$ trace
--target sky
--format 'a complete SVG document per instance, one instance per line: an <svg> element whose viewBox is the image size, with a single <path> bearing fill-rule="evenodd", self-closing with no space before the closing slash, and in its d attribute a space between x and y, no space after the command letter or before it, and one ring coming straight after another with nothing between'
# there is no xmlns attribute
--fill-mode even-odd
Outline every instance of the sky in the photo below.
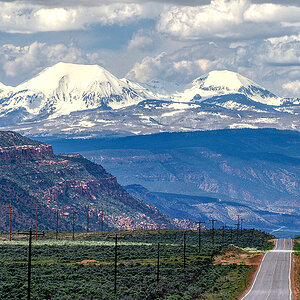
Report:
<svg viewBox="0 0 300 300"><path fill-rule="evenodd" d="M121 1L67 0L61 1L25 0L21 1L0 1L0 82L6 85L14 86L32 77L45 68L61 61L65 62L87 64L98 64L120 78L125 77L142 83L155 79L185 84L200 76L213 70L231 70L243 75L280 96L287 97L300 97L300 0L185 0L153 1L143 0L135 1L125 0Z"/></svg>

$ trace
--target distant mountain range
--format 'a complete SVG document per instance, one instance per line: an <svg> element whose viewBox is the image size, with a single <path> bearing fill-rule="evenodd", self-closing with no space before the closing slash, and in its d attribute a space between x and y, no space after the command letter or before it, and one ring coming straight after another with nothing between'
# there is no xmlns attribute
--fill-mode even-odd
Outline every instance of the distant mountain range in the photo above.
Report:
<svg viewBox="0 0 300 300"><path fill-rule="evenodd" d="M286 131L271 129L234 129L230 130L217 130L182 133L164 133L140 136L131 136L119 138L77 139L52 140L52 143L57 152L79 152L87 158L104 166L108 171L116 176L121 184L133 195L152 205L156 206L163 212L173 217L189 218L195 221L200 218L207 219L212 217L218 220L232 225L236 223L238 213L244 220L245 226L257 226L261 228L276 229L282 226L287 226L291 231L300 229L300 133L295 131Z"/></svg>
<svg viewBox="0 0 300 300"><path fill-rule="evenodd" d="M228 71L213 71L198 78L186 85L173 84L154 80L146 84L142 84L125 79L119 79L98 65L82 65L59 63L44 70L33 78L15 87L9 87L0 83L0 128L4 130L9 129L32 136L62 136L69 137L76 136L89 137L98 136L143 134L150 133L204 130L232 128L263 128L270 127L280 129L300 130L300 99L281 98L239 74Z"/></svg>
<svg viewBox="0 0 300 300"><path fill-rule="evenodd" d="M75 212L76 230L81 231L87 228L87 205L89 213L89 230L101 231L101 220L103 211L104 230L111 229L128 229L165 227L170 228L186 228L194 225L187 220L176 220L168 217L160 212L154 207L132 196L118 184L116 177L106 172L103 167L89 161L78 154L55 155L51 146L37 141L31 140L13 132L0 132L0 230L7 230L9 226L9 204L12 204L13 220L13 230L35 227L36 207L38 211L40 229L55 230L56 226L56 210L59 209L59 229L65 231L72 231L73 211Z"/></svg>

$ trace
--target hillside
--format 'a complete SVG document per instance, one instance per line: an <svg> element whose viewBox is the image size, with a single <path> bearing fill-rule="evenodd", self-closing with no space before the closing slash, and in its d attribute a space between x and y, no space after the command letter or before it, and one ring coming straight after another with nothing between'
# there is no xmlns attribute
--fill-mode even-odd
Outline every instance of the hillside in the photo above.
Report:
<svg viewBox="0 0 300 300"><path fill-rule="evenodd" d="M185 133L166 133L151 135L104 139L52 141L57 151L70 151L74 148L86 157L105 166L112 174L116 175L122 185L140 184L152 192L160 192L168 194L178 194L192 196L210 197L222 201L207 205L202 204L201 198L194 200L182 197L181 201L187 204L169 207L181 211L194 209L192 214L196 219L204 214L209 215L228 223L229 219L235 220L237 214L241 214L248 226L264 226L275 229L284 226L289 226L293 230L299 230L300 167L300 136L298 132L273 130L269 129L259 130L245 129L241 130L223 130ZM171 195L158 195L160 199L170 199ZM234 206L227 203L237 203Z"/></svg>
<svg viewBox="0 0 300 300"><path fill-rule="evenodd" d="M89 206L90 230L100 229L100 218L102 209L104 213L104 229L123 228L123 229L165 227L180 227L178 221L170 219L161 213L154 207L146 204L128 194L118 183L116 178L105 171L103 167L89 161L78 154L54 155L50 145L34 141L12 132L0 132L0 230L7 230L8 226L9 203L11 202L13 214L13 229L20 229L35 225L35 209L39 208L39 223L41 229L56 229L56 208L60 213L59 221L61 230L71 230L73 208L76 214L76 230L84 230L87 225L87 215L85 205Z"/></svg>

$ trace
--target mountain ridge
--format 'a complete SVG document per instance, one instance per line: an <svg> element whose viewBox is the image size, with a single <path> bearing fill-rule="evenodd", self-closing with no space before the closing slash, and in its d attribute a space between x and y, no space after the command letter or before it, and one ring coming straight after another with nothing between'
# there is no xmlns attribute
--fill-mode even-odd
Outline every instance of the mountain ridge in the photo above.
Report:
<svg viewBox="0 0 300 300"><path fill-rule="evenodd" d="M46 69L33 78L12 89L6 89L0 95L0 129L17 131L30 136L54 136L58 134L65 134L66 136L83 135L123 134L127 135L166 132L232 128L264 128L268 127L280 129L300 130L300 99L282 98L277 96L245 77L237 73L225 70L221 71L212 71L195 79L191 84L182 87L171 83L164 89L165 83L160 83L156 80L146 84L142 84L125 79L119 79L98 65L82 65L60 63Z"/></svg>
<svg viewBox="0 0 300 300"><path fill-rule="evenodd" d="M91 229L99 229L100 215L104 210L104 229L134 229L148 227L155 228L159 227L182 228L188 227L192 224L187 220L172 219L161 213L154 207L128 194L118 183L116 177L110 174L100 165L90 162L79 154L65 154L58 155L54 154L51 145L30 140L15 133L0 132L0 230L7 229L8 224L7 213L10 202L14 211L14 226L20 229L35 225L35 217L34 211L38 206L40 228L54 230L56 210L58 209L60 214L60 225L63 230L70 230L72 223L71 215L74 209L76 213L76 225L79 230L84 230L86 226L86 205L89 205ZM9 137L9 141L3 141Z"/></svg>

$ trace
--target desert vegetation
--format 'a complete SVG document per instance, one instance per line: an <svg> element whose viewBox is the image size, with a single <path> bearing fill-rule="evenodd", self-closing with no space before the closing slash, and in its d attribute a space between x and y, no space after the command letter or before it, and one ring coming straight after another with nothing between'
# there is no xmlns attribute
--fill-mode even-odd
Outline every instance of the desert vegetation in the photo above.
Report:
<svg viewBox="0 0 300 300"><path fill-rule="evenodd" d="M205 230L201 231L201 249L199 249L198 231L168 230L156 230L116 231L103 232L76 233L74 241L70 232L60 232L57 241L55 237L55 232L46 232L44 236L38 237L37 241L33 240L32 251L31 297L38 299L115 299L181 299L236 299L249 283L250 277L254 267L250 265L233 263L225 264L214 261L216 257L232 251L243 251L255 253L271 246L267 243L272 236L261 231L247 229L239 233L239 240L232 230L214 230L214 246L212 242L212 230ZM6 232L2 232L0 246L0 282L0 294L2 299L13 298L24 299L27 294L27 278L28 236L14 233L12 241L8 241L8 236ZM116 295L114 290L115 262L115 238L116 234L118 238L117 255L117 286ZM160 243L160 261L159 278L157 278L157 257L158 243ZM186 237L185 256L184 253L184 233Z"/></svg>

